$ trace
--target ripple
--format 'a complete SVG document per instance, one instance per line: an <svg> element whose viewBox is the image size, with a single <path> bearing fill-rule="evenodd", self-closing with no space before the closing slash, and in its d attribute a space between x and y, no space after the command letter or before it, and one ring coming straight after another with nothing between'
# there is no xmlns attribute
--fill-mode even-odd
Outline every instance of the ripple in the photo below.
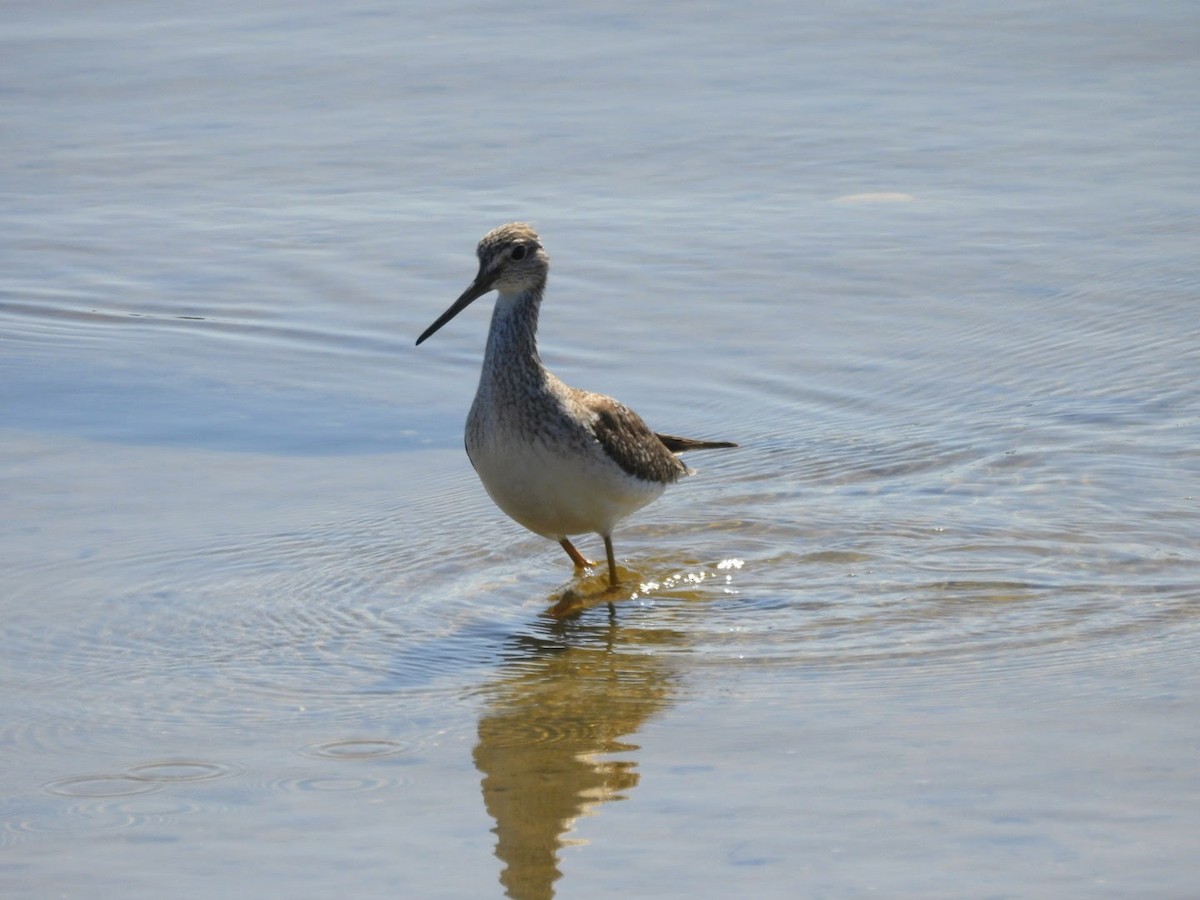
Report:
<svg viewBox="0 0 1200 900"><path fill-rule="evenodd" d="M464 593L444 599L430 590L428 600L411 596L414 586L443 576L397 560L397 547L407 545L396 535L394 515L375 515L304 533L258 535L205 548L112 549L71 566L45 564L20 573L30 603L16 603L1 643L7 657L25 661L11 675L20 682L56 690L82 705L91 685L119 683L143 691L121 708L125 721L131 714L161 723L214 719L224 721L237 712L226 703L230 684L240 685L271 701L281 712L342 699L375 698L384 712L387 697L403 690L414 708L441 704L465 669L490 662L495 628ZM2 724L5 735L31 747L62 747L78 740L76 723L103 715L93 698L84 709L37 724ZM59 619L49 628L33 594L48 591L60 599L79 595L87 615ZM336 704L336 713L347 719L361 719L361 704ZM468 581L491 577L473 570L458 576ZM422 605L438 603L437 615L421 616ZM442 556L431 540L428 553ZM120 591L97 588L110 583Z"/></svg>
<svg viewBox="0 0 1200 900"><path fill-rule="evenodd" d="M1196 510L1178 470L1190 460L1182 429L1156 438L1168 409L1137 412L1115 401L1092 413L1099 423L1067 415L1071 403L1056 398L1052 427L989 432L990 410L962 430L947 426L919 386L906 393L915 421L896 425L887 395L821 392L809 385L805 403L827 413L815 435L806 423L776 416L736 452L702 461L705 471L618 532L619 565L629 582L617 615L621 627L636 630L655 622L676 637L649 652L688 657L700 665L870 666L1001 657L1007 653L1110 652L1114 639L1135 647L1156 640L1167 623L1187 619L1200 577L1190 538ZM439 459L413 471L425 488L415 496L324 522L215 539L207 532L194 545L104 542L91 537L77 559L32 565L20 573L0 650L23 663L10 674L18 688L58 689L63 707L43 725L0 725L18 744L45 750L79 743L82 736L109 727L100 690L120 686L122 727L289 719L319 710L324 720L389 733L398 695L415 722L437 713L496 666L507 633L580 586L552 544L507 526L474 480ZM132 770L124 777L163 782L229 776L202 762L165 761ZM369 759L375 751L333 743L328 757ZM81 613L48 620L41 599L48 596ZM496 534L461 540L479 515ZM1133 430L1125 442L1099 433L1122 423ZM770 386L781 403L787 400L786 370ZM607 609L584 609L581 616L605 618ZM381 755L413 753L407 744Z"/></svg>
<svg viewBox="0 0 1200 900"><path fill-rule="evenodd" d="M66 749L85 749L88 742L87 736L80 734L74 722L59 718L46 717L41 721L12 721L0 723L0 743L9 748L21 748L37 757L55 753L60 753Z"/></svg>
<svg viewBox="0 0 1200 900"><path fill-rule="evenodd" d="M342 760L355 759L381 759L413 753L412 745L389 739L342 739L310 745L301 751L305 755L318 758Z"/></svg>
<svg viewBox="0 0 1200 900"><path fill-rule="evenodd" d="M596 731L594 721L587 716L572 717L564 716L561 710L552 710L541 716L526 714L511 716L503 720L502 727L497 728L495 718L484 718L480 724L480 736L489 748L505 750L547 748L561 745L574 746L586 744Z"/></svg>
<svg viewBox="0 0 1200 900"><path fill-rule="evenodd" d="M84 796L80 802L27 814L6 816L0 826L0 845L19 842L23 834L79 834L165 824L196 813L201 807L187 799L155 793L137 795L125 793L106 800L107 795L95 794L78 795L54 791L61 796Z"/></svg>
<svg viewBox="0 0 1200 900"><path fill-rule="evenodd" d="M114 815L127 815L132 819L134 824L151 824L167 822L193 814L201 810L201 806L184 798L158 794L115 801L107 805L109 812Z"/></svg>
<svg viewBox="0 0 1200 900"><path fill-rule="evenodd" d="M220 309L208 304L205 315L181 314L169 304L160 309L114 308L111 298L83 291L55 290L40 286L19 292L4 290L0 319L18 340L60 349L64 346L111 346L114 336L108 331L184 332L230 342L253 342L260 345L275 344L287 348L343 355L358 360L374 356L391 357L408 342L406 337L379 334L378 330L339 328L329 322L311 326L297 325L293 318L280 316L264 307L232 306Z"/></svg>
<svg viewBox="0 0 1200 900"><path fill-rule="evenodd" d="M3 823L4 830L15 833L52 834L64 834L87 833L130 828L138 824L141 819L139 815L122 808L119 804L77 804L57 813L38 813L12 818Z"/></svg>
<svg viewBox="0 0 1200 900"><path fill-rule="evenodd" d="M400 779L388 778L390 779L356 776L314 775L283 779L275 783L277 787L287 792L346 793L362 793L394 788L404 783Z"/></svg>
<svg viewBox="0 0 1200 900"><path fill-rule="evenodd" d="M237 766L194 760L183 759L158 761L135 765L125 770L128 777L143 781L165 784L207 781L232 777L240 774L241 770Z"/></svg>
<svg viewBox="0 0 1200 900"><path fill-rule="evenodd" d="M689 524L677 511L663 513L672 523L642 523L622 529L618 548L631 585L617 611L625 630L667 626L672 641L639 651L686 657L694 666L757 665L805 671L887 665L970 665L995 670L1017 665L1014 654L1106 653L1116 639L1128 647L1154 641L1167 621L1188 615L1197 581L1178 578L1192 564L1185 558L1136 553L1125 563L1114 559L1110 542L1049 518L1033 528L975 492L927 494L948 473L983 464L988 455L953 447L938 455L919 442L905 442L888 451L849 445L766 490L754 465L741 466L688 502L739 518ZM315 707L335 721L391 720L400 692L410 710L432 715L472 680L471 671L491 668L510 624L490 618L501 610L517 621L551 602L555 579L570 578L551 549L535 538L521 538L512 554L545 567L545 579L500 556L443 560L414 575L395 562L396 539L386 518L375 516L308 533L264 534L182 555L178 550L108 555L75 575L88 589L107 572L121 574L125 591L97 600L84 624L60 623L58 633L19 616L4 640L23 642L30 665L24 676L76 690L81 683L141 684L137 697L123 704L123 715L159 722L227 721L239 714L227 701L231 685L250 690L280 716ZM56 782L46 790L69 796L112 796L144 786L232 777L237 768L190 758L133 765L121 775ZM418 744L368 738L312 744L300 752L324 759L373 759L412 755ZM587 724L567 717L506 739L524 747L576 740ZM13 731L18 742L48 748L78 740L71 726ZM1031 454L1004 462L1022 474L1047 465L1043 456ZM74 720L102 716L92 702ZM428 583L431 600L409 599ZM68 657L72 665L39 667ZM604 608L583 615L606 618Z"/></svg>
<svg viewBox="0 0 1200 900"><path fill-rule="evenodd" d="M708 669L728 666L769 668L802 679L822 670L857 671L867 678L882 668L894 671L954 670L964 683L1001 683L1034 667L1052 669L1109 655L1117 645L1123 653L1153 652L1186 660L1195 642L1163 639L1181 630L1189 634L1200 621L1200 563L1192 554L1163 552L1163 545L1126 541L1121 553L1094 522L1090 530L1068 527L1048 516L1033 526L1009 510L963 495L932 507L909 500L929 476L919 472L891 498L864 504L849 501L838 491L780 490L770 502L778 515L723 524L725 559L671 566L687 536L667 530L629 529L622 545L649 559L629 603L617 604L621 629L670 627L677 637L653 648L658 655L686 657L686 665ZM631 544L630 538L653 537L653 551ZM738 506L740 481L736 480L730 489ZM532 734L531 744L549 738Z"/></svg>
<svg viewBox="0 0 1200 900"><path fill-rule="evenodd" d="M55 780L42 786L47 792L63 796L92 798L125 796L148 793L159 790L162 785L129 775L88 775L71 777Z"/></svg>

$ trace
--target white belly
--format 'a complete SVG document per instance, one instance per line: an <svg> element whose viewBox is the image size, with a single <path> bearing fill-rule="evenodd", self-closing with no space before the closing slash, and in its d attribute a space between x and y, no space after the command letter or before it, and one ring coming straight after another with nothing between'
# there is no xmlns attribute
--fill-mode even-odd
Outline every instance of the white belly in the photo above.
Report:
<svg viewBox="0 0 1200 900"><path fill-rule="evenodd" d="M509 516L532 532L554 539L587 532L610 534L618 521L659 497L665 485L637 478L623 471L596 443L558 443L543 434L534 439L502 429L468 431L467 450L481 480L494 502Z"/></svg>

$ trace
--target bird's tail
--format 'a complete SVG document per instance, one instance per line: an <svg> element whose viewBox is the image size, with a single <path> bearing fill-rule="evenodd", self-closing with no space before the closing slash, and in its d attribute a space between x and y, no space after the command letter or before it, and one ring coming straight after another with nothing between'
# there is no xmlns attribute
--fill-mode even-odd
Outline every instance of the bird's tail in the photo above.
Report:
<svg viewBox="0 0 1200 900"><path fill-rule="evenodd" d="M734 448L739 447L736 443L725 441L711 441L687 438L663 434L655 434L671 453L680 453L695 450Z"/></svg>

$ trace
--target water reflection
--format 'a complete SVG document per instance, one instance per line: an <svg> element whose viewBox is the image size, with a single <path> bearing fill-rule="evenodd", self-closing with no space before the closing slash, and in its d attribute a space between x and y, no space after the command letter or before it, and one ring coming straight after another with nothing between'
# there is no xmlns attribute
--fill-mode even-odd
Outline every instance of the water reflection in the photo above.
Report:
<svg viewBox="0 0 1200 900"><path fill-rule="evenodd" d="M495 822L496 854L504 865L500 878L507 896L516 900L546 900L554 896L554 883L560 876L559 849L577 842L566 837L579 817L593 813L605 802L623 799L640 780L632 754L640 748L622 738L635 732L672 700L675 678L666 655L645 652L649 647L680 644L684 636L667 629L640 630L596 609L594 622L543 620L535 633L515 637L506 651L505 677L487 688L487 710L479 722L474 761L482 776L482 792L487 811Z"/></svg>

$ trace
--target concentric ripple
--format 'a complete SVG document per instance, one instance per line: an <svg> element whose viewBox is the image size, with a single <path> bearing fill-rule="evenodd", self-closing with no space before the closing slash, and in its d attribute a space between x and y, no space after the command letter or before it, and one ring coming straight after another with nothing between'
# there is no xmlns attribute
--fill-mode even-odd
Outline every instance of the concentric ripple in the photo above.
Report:
<svg viewBox="0 0 1200 900"><path fill-rule="evenodd" d="M161 789L161 784L128 775L91 775L64 778L48 783L44 789L50 793L63 796L91 798L128 796L153 792Z"/></svg>
<svg viewBox="0 0 1200 900"><path fill-rule="evenodd" d="M412 746L399 741L384 739L341 739L312 745L301 751L306 755L321 759L348 760L381 759L409 754L414 750Z"/></svg>
<svg viewBox="0 0 1200 900"><path fill-rule="evenodd" d="M395 788L402 783L397 780L363 776L335 775L310 775L284 779L276 782L275 787L285 792L314 793L366 793Z"/></svg>
<svg viewBox="0 0 1200 900"><path fill-rule="evenodd" d="M201 782L233 777L239 773L239 768L228 764L221 764L198 760L179 759L144 763L132 766L125 770L128 777L143 781L160 784L171 784Z"/></svg>

